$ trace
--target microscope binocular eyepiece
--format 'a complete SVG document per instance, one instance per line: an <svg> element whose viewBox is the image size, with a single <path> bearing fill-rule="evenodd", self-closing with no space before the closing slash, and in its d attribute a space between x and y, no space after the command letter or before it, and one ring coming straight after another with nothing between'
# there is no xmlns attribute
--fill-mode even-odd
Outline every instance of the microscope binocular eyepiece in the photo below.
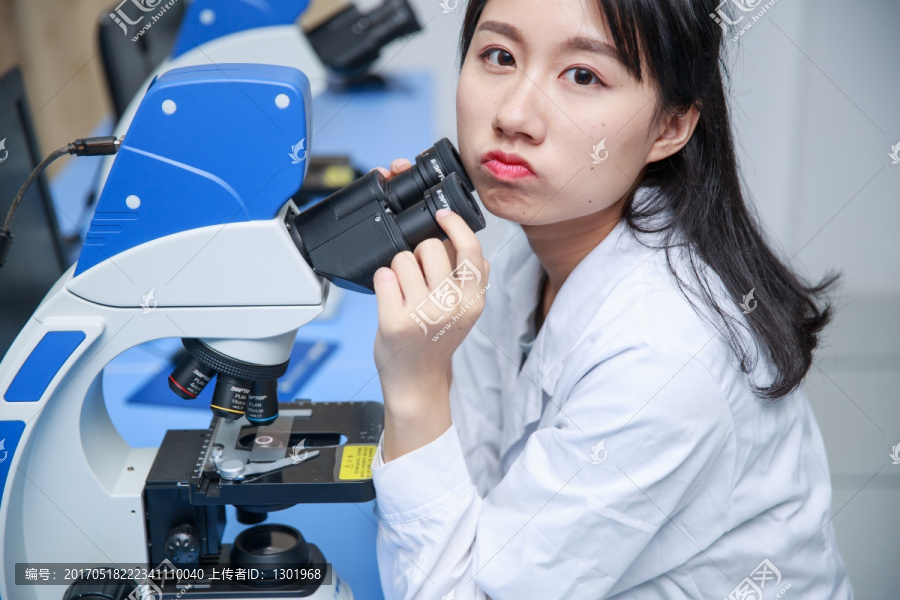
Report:
<svg viewBox="0 0 900 600"><path fill-rule="evenodd" d="M286 224L297 247L314 270L337 285L357 292L374 293L374 271L383 266L389 266L397 252L413 250L420 242L431 237L446 241L447 237L438 224L435 214L440 208L447 208L461 216L474 232L485 228L485 220L476 200L474 188L463 167L458 153L448 139L444 138L417 156L413 167L387 180L377 169L372 171L299 214L289 213Z"/></svg>
<svg viewBox="0 0 900 600"><path fill-rule="evenodd" d="M243 416L255 425L268 425L278 417L277 379L287 371L288 361L278 365L256 365L228 357L196 339L182 339L188 354L180 362L169 377L168 382L170 389L183 399L194 400L213 378L217 379L210 407L214 414L228 420L236 420Z"/></svg>

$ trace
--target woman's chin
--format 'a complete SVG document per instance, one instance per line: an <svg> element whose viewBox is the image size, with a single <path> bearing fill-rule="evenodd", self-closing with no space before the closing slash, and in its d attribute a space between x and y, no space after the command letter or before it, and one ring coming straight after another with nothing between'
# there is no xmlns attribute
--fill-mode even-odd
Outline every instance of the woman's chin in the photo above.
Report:
<svg viewBox="0 0 900 600"><path fill-rule="evenodd" d="M535 209L528 200L522 198L520 194L512 193L507 190L489 189L483 191L476 186L482 205L486 211L499 218L523 224L528 222L534 215Z"/></svg>

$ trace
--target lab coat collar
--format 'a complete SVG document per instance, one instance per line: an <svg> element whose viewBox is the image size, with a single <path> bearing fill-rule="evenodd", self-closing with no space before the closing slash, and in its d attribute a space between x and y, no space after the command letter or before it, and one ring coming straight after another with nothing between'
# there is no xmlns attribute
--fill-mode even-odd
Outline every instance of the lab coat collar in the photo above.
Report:
<svg viewBox="0 0 900 600"><path fill-rule="evenodd" d="M623 277L653 256L656 251L643 245L638 239L638 234L621 219L614 228L575 268L561 287L539 332L520 374L541 387L548 396L552 397L567 357L582 337L589 334L589 324L613 288ZM536 255L531 250L524 232L518 232L510 259L520 263L508 277L505 284L508 306L517 306L521 309L514 311L514 317L524 322L537 300L539 282L542 268ZM644 242L658 243L656 236L640 236ZM529 412L538 411L538 417L542 406L528 407Z"/></svg>

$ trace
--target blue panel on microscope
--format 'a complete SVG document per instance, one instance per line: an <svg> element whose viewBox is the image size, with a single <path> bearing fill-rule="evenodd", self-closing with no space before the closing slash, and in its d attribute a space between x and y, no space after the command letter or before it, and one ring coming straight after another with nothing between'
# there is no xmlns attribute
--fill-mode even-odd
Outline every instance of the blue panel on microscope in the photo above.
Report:
<svg viewBox="0 0 900 600"><path fill-rule="evenodd" d="M194 0L187 9L176 40L172 56L174 58L196 47L229 34L261 27L293 24L308 6L310 0L280 0L276 1L260 0L232 0L225 2L221 0Z"/></svg>
<svg viewBox="0 0 900 600"><path fill-rule="evenodd" d="M5 484L14 453L25 427L25 423L21 421L0 421L0 500L2 500Z"/></svg>
<svg viewBox="0 0 900 600"><path fill-rule="evenodd" d="M163 74L150 86L126 134L103 189L76 267L75 276L126 250L161 237L207 226L272 218L300 188L306 173L308 151L311 141L310 89L307 77L297 69L282 66L246 64L182 67Z"/></svg>
<svg viewBox="0 0 900 600"><path fill-rule="evenodd" d="M63 365L86 337L85 333L81 331L52 331L46 333L22 365L4 395L4 399L8 402L35 402L40 400L50 383Z"/></svg>

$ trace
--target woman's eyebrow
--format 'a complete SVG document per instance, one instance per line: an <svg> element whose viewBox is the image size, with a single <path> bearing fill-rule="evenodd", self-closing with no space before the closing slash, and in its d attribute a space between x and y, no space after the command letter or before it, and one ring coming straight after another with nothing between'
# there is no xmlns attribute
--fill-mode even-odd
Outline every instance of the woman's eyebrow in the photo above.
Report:
<svg viewBox="0 0 900 600"><path fill-rule="evenodd" d="M624 65L619 53L613 46L595 39L578 36L565 41L559 48L561 52L569 52L584 51L598 54L609 57ZM483 21L475 31L490 31L504 36L522 45L524 37L517 28L509 24L496 21Z"/></svg>

